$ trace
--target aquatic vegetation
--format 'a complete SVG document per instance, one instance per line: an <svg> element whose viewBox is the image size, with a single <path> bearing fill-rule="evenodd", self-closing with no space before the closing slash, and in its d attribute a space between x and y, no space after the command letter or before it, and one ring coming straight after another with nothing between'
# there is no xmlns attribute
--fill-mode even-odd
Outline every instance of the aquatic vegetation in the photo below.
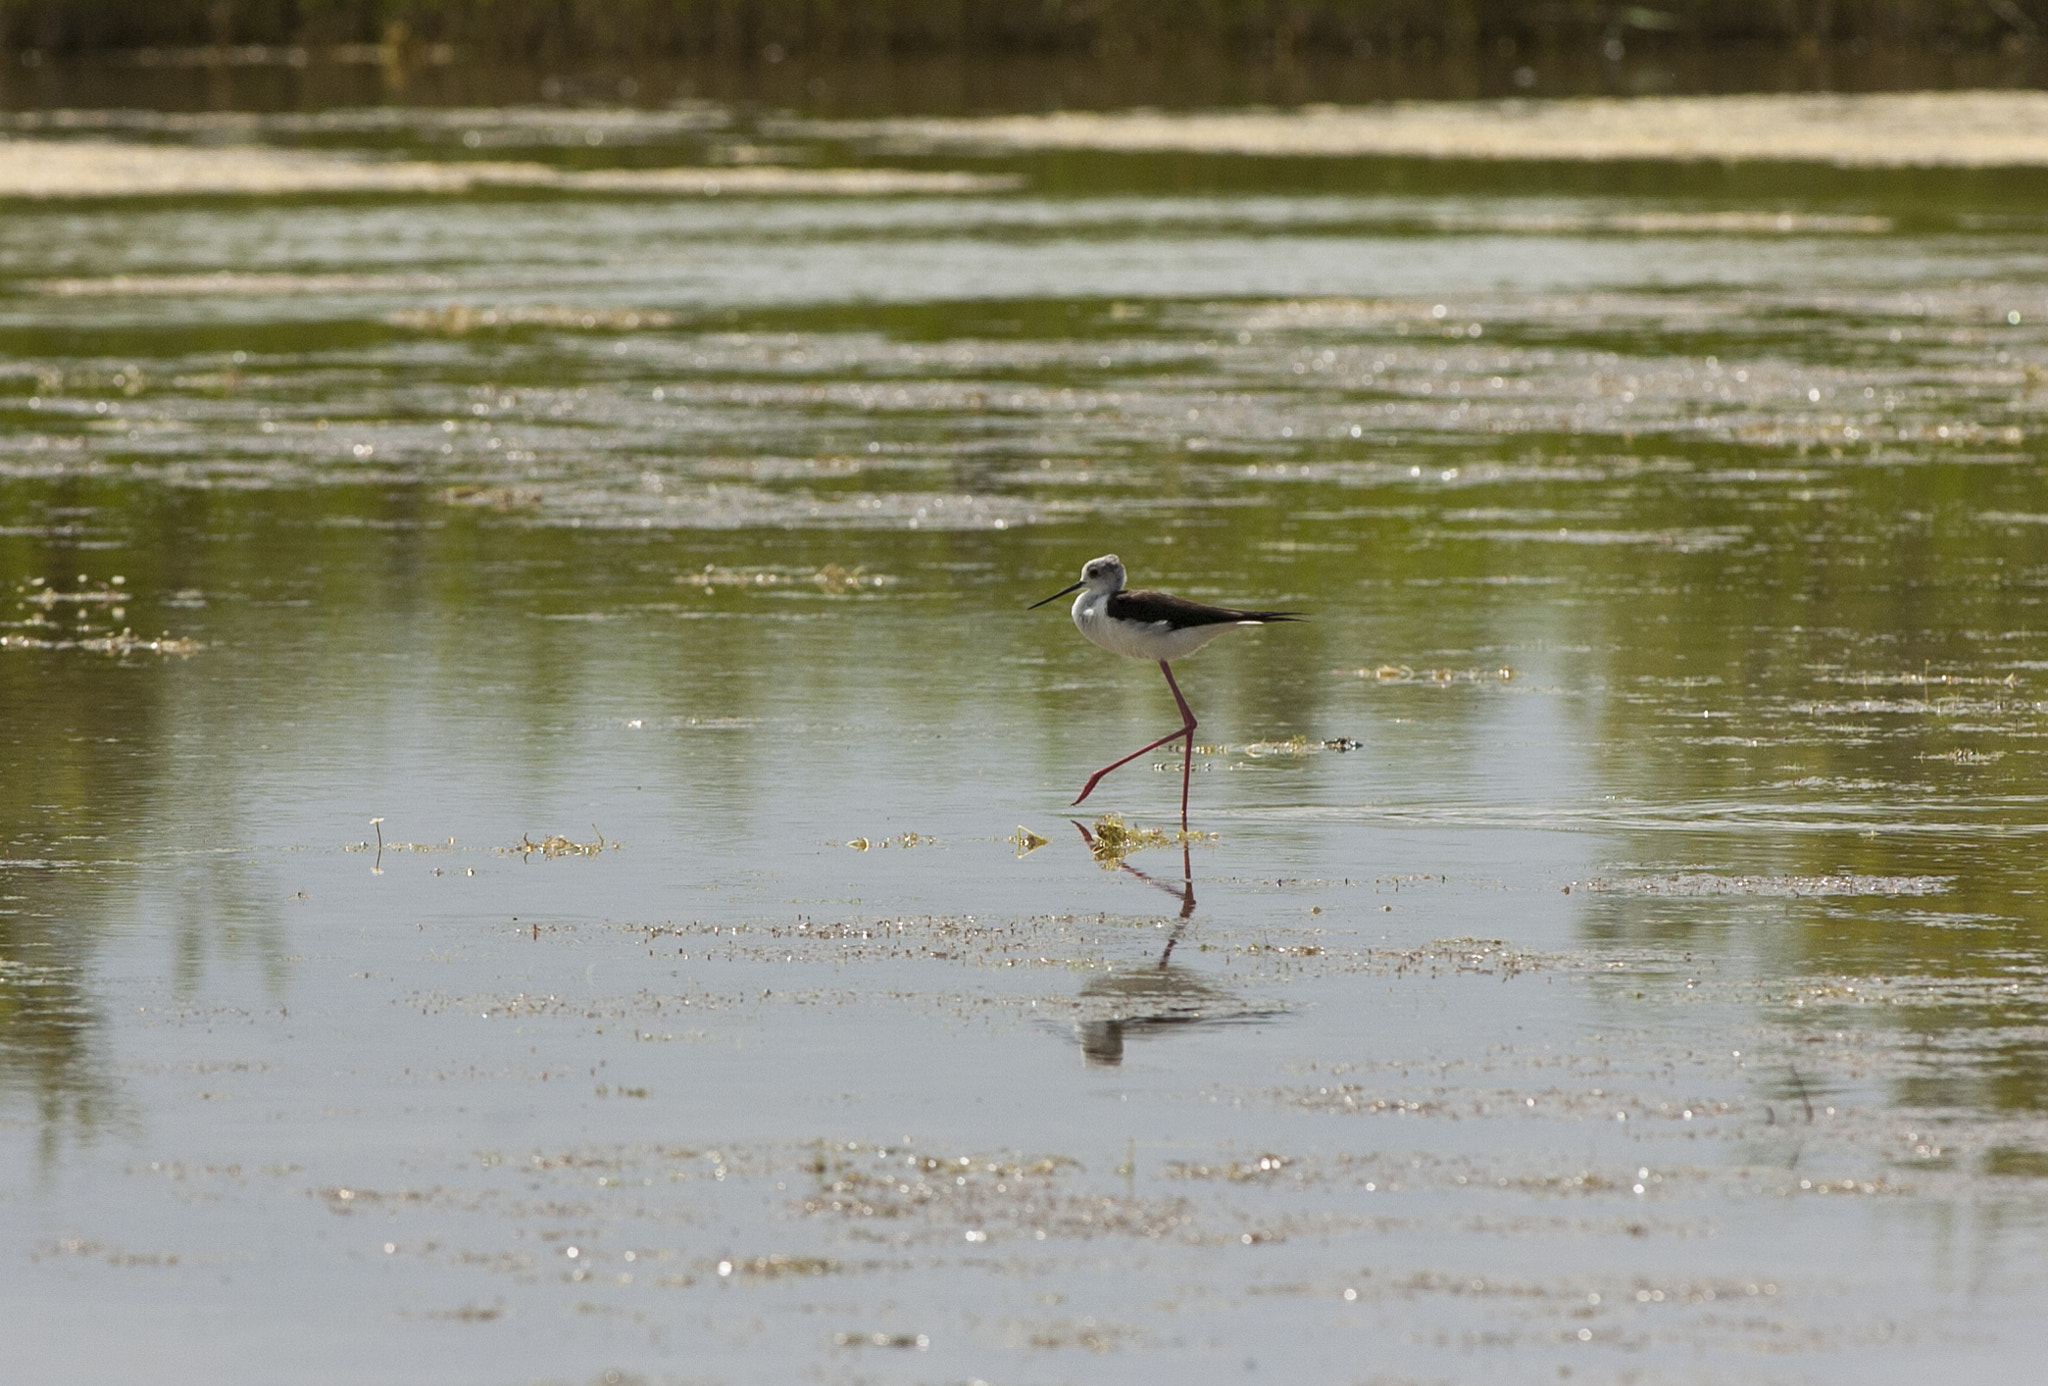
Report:
<svg viewBox="0 0 2048 1386"><path fill-rule="evenodd" d="M1302 756L1314 751L1320 751L1326 748L1322 742L1312 743L1305 734L1298 734L1286 740L1248 743L1243 749L1246 756L1256 759L1277 756Z"/></svg>
<svg viewBox="0 0 2048 1386"><path fill-rule="evenodd" d="M1090 850L1096 861L1106 868L1117 867L1132 853L1148 848L1175 845L1183 840L1183 834L1129 825L1120 814L1110 813L1095 821L1090 840ZM1187 840L1203 839L1200 833L1185 834Z"/></svg>
<svg viewBox="0 0 2048 1386"><path fill-rule="evenodd" d="M926 1334L892 1333L883 1330L863 1333L839 1332L834 1334L833 1344L840 1347L873 1347L924 1350L930 1346L930 1339Z"/></svg>
<svg viewBox="0 0 2048 1386"><path fill-rule="evenodd" d="M820 1276L834 1273L842 1269L838 1263L826 1257L774 1253L750 1257L739 1257L719 1262L718 1272L721 1276L735 1274L765 1279Z"/></svg>
<svg viewBox="0 0 2048 1386"><path fill-rule="evenodd" d="M126 576L116 575L102 585L94 585L89 576L80 573L76 588L59 587L39 577L17 585L17 603L24 613L16 620L0 622L0 650L78 651L120 657L142 652L182 658L204 648L198 640L164 633L155 637L138 636L128 625L115 630L111 623L124 617L135 595L126 589ZM59 617L68 610L69 626Z"/></svg>
<svg viewBox="0 0 2048 1386"><path fill-rule="evenodd" d="M436 499L446 505L494 510L504 512L537 508L543 503L543 493L537 490L507 487L457 486L443 489L436 493Z"/></svg>
<svg viewBox="0 0 2048 1386"><path fill-rule="evenodd" d="M510 846L497 849L500 855L518 855L529 861L536 853L546 860L572 856L595 857L607 849L616 850L623 844L608 841L593 827L594 839L588 842L580 842L559 834L550 835L536 842L527 834Z"/></svg>
<svg viewBox="0 0 2048 1386"><path fill-rule="evenodd" d="M807 583L826 595L838 595L865 590L874 590L895 584L899 580L891 575L870 572L863 566L848 568L838 564L827 564L811 571L763 568L748 570L706 565L702 570L678 575L676 583L705 590L783 588Z"/></svg>
<svg viewBox="0 0 2048 1386"><path fill-rule="evenodd" d="M377 852L425 854L469 850L458 848L456 838L450 837L440 842L382 841L380 827L377 840L344 844L340 850L353 853ZM517 851L517 847L499 851ZM382 820L374 820L380 826Z"/></svg>
<svg viewBox="0 0 2048 1386"><path fill-rule="evenodd" d="M123 656L139 652L188 657L204 648L200 642L191 638L162 635L155 637L138 637L129 628L105 635L70 638L60 637L54 638L16 632L0 632L0 649L33 650L80 650L90 653Z"/></svg>
<svg viewBox="0 0 2048 1386"><path fill-rule="evenodd" d="M1383 664L1375 667L1339 670L1335 672L1371 679L1381 683L1420 683L1441 686L1459 683L1511 682L1517 675L1513 668L1505 666L1487 670L1435 668L1419 672L1406 665Z"/></svg>
<svg viewBox="0 0 2048 1386"><path fill-rule="evenodd" d="M857 851L879 850L893 847L905 849L921 846L937 845L939 839L931 835L910 831L895 836L873 839L859 837L847 841L845 845Z"/></svg>
<svg viewBox="0 0 2048 1386"><path fill-rule="evenodd" d="M1805 876L1727 876L1704 872L1687 872L1664 875L1646 875L1621 878L1598 878L1573 884L1586 891L1679 896L1711 896L1720 895L1793 898L1820 897L1874 897L1891 898L1939 895L1949 891L1954 878L1935 876L1882 876L1853 873Z"/></svg>
<svg viewBox="0 0 2048 1386"><path fill-rule="evenodd" d="M667 329L677 322L676 314L658 310L595 308L586 309L540 305L519 305L500 308L473 308L460 303L434 309L403 310L386 316L393 326L457 336L480 330L528 327L611 332Z"/></svg>

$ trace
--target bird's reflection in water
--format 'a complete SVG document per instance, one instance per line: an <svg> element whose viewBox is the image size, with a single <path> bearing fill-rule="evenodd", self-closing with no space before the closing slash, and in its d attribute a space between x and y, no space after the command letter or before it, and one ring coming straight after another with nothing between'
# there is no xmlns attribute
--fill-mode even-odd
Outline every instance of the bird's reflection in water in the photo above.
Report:
<svg viewBox="0 0 2048 1386"><path fill-rule="evenodd" d="M1205 1022L1256 1019L1270 1014L1215 986L1190 967L1173 963L1173 953L1187 932L1196 907L1190 846L1183 842L1183 877L1177 882L1159 879L1119 859L1119 869L1179 900L1179 912L1158 958L1096 979L1082 987L1076 1029L1084 1056L1091 1064L1120 1065L1127 1039ZM1097 841L1085 825L1074 823L1092 853Z"/></svg>

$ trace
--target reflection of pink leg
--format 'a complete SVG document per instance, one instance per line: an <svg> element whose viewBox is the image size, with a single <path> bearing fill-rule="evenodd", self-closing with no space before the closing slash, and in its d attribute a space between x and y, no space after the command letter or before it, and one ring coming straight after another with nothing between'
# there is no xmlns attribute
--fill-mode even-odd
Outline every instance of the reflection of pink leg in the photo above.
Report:
<svg viewBox="0 0 2048 1386"><path fill-rule="evenodd" d="M1161 660L1160 665L1183 716L1183 726L1094 773L1073 802L1077 805L1087 798L1106 775L1145 754L1175 740L1186 740L1183 792L1182 830L1186 832L1189 778L1194 744L1193 736L1197 723L1172 676L1166 661Z"/></svg>

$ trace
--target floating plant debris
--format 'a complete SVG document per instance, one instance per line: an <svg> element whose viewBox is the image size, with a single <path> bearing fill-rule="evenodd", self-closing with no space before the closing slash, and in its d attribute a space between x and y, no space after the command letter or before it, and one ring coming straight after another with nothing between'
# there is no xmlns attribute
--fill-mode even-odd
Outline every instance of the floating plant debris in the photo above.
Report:
<svg viewBox="0 0 2048 1386"><path fill-rule="evenodd" d="M1489 669L1473 669L1433 668L1419 671L1407 665L1383 664L1378 666L1336 670L1335 673L1372 679L1382 683L1422 683L1440 686L1457 683L1511 682L1516 676L1516 670L1506 666Z"/></svg>
<svg viewBox="0 0 2048 1386"><path fill-rule="evenodd" d="M457 303L443 308L400 311L387 316L386 321L396 326L457 336L483 329L533 327L612 332L669 328L677 322L676 314L650 309L585 309L559 306L523 305L480 309Z"/></svg>
<svg viewBox="0 0 2048 1386"><path fill-rule="evenodd" d="M1247 756L1257 758L1280 756L1300 756L1327 748L1324 743L1313 743L1303 734L1285 740L1248 743L1243 749Z"/></svg>
<svg viewBox="0 0 2048 1386"><path fill-rule="evenodd" d="M872 590L893 584L898 580L890 575L868 572L864 567L846 568L836 563L811 570L770 568L738 569L708 565L699 571L678 575L675 582L705 590L783 588L808 584L827 594L835 595L864 590Z"/></svg>
<svg viewBox="0 0 2048 1386"><path fill-rule="evenodd" d="M1699 872L1597 879L1576 883L1581 890L1622 894L1689 896L1826 897L1902 897L1938 895L1950 890L1954 878L1938 876L1882 876L1851 873L1805 876L1730 876Z"/></svg>
<svg viewBox="0 0 2048 1386"><path fill-rule="evenodd" d="M537 841L524 834L519 842L498 850L501 855L521 855L523 859L530 859L535 853L547 859L575 856L595 857L608 849L617 850L621 844L605 840L601 833L597 833L593 841L584 843L556 833Z"/></svg>
<svg viewBox="0 0 2048 1386"><path fill-rule="evenodd" d="M381 839L381 819L372 820L378 831L378 841L363 841L346 844L340 850L347 852L431 853L452 852L459 851L455 837L450 837L441 842L420 842L386 841ZM502 850L519 850L515 848Z"/></svg>
<svg viewBox="0 0 2048 1386"><path fill-rule="evenodd" d="M1159 829L1129 826L1120 814L1111 813L1097 820L1090 836L1090 850L1097 861L1107 868L1119 865L1129 854L1146 848L1174 845L1180 838Z"/></svg>
<svg viewBox="0 0 2048 1386"><path fill-rule="evenodd" d="M466 485L446 488L436 492L436 499L447 505L506 511L538 507L543 501L543 494L535 489Z"/></svg>
<svg viewBox="0 0 2048 1386"><path fill-rule="evenodd" d="M80 574L76 588L59 587L37 577L17 585L18 601L26 613L21 620L0 622L0 650L81 651L118 657L139 653L186 657L204 648L198 640L164 633L154 637L138 636L129 626L113 629L97 623L102 617L111 622L122 618L135 595L126 589L127 578L119 574L96 586L87 575ZM67 611L69 627L59 618Z"/></svg>
<svg viewBox="0 0 2048 1386"><path fill-rule="evenodd" d="M761 1256L735 1258L721 1263L720 1274L738 1274L764 1279L819 1276L833 1273L841 1269L837 1262L821 1256L775 1253Z"/></svg>
<svg viewBox="0 0 2048 1386"><path fill-rule="evenodd" d="M838 1332L833 1337L834 1344L843 1347L869 1347L924 1350L930 1346L930 1339L926 1334L893 1333L875 1331L866 1333Z"/></svg>
<svg viewBox="0 0 2048 1386"><path fill-rule="evenodd" d="M119 632L107 635L78 638L50 638L9 632L0 634L0 649L31 650L80 650L91 653L119 656L140 652L174 656L187 656L198 652L205 647L195 639L166 635L142 637L125 628Z"/></svg>

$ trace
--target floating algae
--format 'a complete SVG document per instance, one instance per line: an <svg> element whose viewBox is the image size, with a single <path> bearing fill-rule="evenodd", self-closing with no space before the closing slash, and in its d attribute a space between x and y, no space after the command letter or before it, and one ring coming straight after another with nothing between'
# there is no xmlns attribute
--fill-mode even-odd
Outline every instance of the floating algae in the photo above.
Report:
<svg viewBox="0 0 2048 1386"><path fill-rule="evenodd" d="M837 564L828 564L814 570L779 568L740 569L708 565L699 571L680 575L675 579L679 584L697 587L708 592L724 588L777 588L809 583L825 594L835 595L893 584L897 579L889 575L869 573L865 567L846 568Z"/></svg>
<svg viewBox="0 0 2048 1386"><path fill-rule="evenodd" d="M49 585L43 578L32 578L17 588L24 614L20 620L0 621L0 650L77 650L120 657L139 652L184 656L199 651L201 643L188 637L174 637L167 631L155 637L139 636L127 625L118 629L92 624L96 617L120 620L134 596L125 590L126 577L117 575L97 587L82 573L76 589L62 589ZM72 625L67 629L58 618L60 608L68 608Z"/></svg>
<svg viewBox="0 0 2048 1386"><path fill-rule="evenodd" d="M909 848L921 845L936 845L938 840L935 836L912 831L890 838L870 839L866 837L859 837L846 841L846 846L858 851L866 851L872 848L883 848L894 847Z"/></svg>
<svg viewBox="0 0 2048 1386"><path fill-rule="evenodd" d="M444 307L401 310L387 315L385 321L394 326L458 336L481 329L527 327L608 332L671 328L678 322L675 313L650 309L579 308L554 305L515 305L510 307L477 309L464 304L451 304Z"/></svg>
<svg viewBox="0 0 2048 1386"><path fill-rule="evenodd" d="M1016 848L1019 859L1046 844L1050 840L1020 825L1009 840Z"/></svg>
<svg viewBox="0 0 2048 1386"><path fill-rule="evenodd" d="M519 842L498 851L503 855L518 854L528 860L536 852L549 859L571 856L596 856L608 848L617 849L621 844L605 840L594 827L595 840L589 843L580 843L562 835L551 835L537 842L524 834Z"/></svg>
<svg viewBox="0 0 2048 1386"><path fill-rule="evenodd" d="M435 499L446 505L506 511L516 509L538 507L543 501L542 492L530 488L492 487L461 485L443 489L435 494Z"/></svg>
<svg viewBox="0 0 2048 1386"><path fill-rule="evenodd" d="M726 1260L720 1263L719 1274L724 1277L735 1273L760 1278L776 1278L796 1276L816 1276L834 1273L841 1268L837 1262L817 1256L775 1253L766 1255Z"/></svg>
<svg viewBox="0 0 2048 1386"><path fill-rule="evenodd" d="M1127 825L1120 814L1110 813L1097 821L1090 839L1090 850L1097 861L1105 867L1116 867L1131 853L1145 848L1172 845L1176 840L1175 836L1158 829L1132 827Z"/></svg>
<svg viewBox="0 0 2048 1386"><path fill-rule="evenodd" d="M167 655L189 656L203 648L197 640L165 634L154 638L138 636L129 628L116 633L79 639L51 638L17 634L0 634L0 649L68 650L76 649L94 653L121 656L139 651Z"/></svg>

